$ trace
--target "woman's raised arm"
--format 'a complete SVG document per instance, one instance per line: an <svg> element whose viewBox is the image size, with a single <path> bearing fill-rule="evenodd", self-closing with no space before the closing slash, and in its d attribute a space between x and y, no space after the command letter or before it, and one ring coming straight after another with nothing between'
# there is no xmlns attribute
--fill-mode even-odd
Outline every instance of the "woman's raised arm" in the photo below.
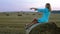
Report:
<svg viewBox="0 0 60 34"><path fill-rule="evenodd" d="M36 12L37 8L31 8L30 8L31 10L34 9Z"/></svg>

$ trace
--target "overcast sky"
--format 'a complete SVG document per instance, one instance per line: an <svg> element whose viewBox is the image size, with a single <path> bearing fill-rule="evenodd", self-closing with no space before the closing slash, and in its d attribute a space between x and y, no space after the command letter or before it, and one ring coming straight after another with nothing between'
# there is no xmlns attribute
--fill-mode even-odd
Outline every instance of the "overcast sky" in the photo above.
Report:
<svg viewBox="0 0 60 34"><path fill-rule="evenodd" d="M52 10L60 10L60 0L0 0L0 11L19 11L23 10L26 11L31 10L29 8L33 7L40 8L44 8L44 7L46 3L50 3L52 8Z"/></svg>

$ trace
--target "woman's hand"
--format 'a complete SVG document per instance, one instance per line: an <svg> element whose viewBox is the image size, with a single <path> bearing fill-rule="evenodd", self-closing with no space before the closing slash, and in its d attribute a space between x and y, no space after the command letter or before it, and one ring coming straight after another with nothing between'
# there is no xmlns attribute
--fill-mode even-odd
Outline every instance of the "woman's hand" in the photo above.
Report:
<svg viewBox="0 0 60 34"><path fill-rule="evenodd" d="M37 8L30 8L32 11L32 9L37 10Z"/></svg>

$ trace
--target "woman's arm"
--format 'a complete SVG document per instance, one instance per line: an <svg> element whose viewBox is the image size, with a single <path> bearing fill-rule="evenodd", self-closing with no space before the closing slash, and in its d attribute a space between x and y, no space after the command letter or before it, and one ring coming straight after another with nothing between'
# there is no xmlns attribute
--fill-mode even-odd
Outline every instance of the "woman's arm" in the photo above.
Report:
<svg viewBox="0 0 60 34"><path fill-rule="evenodd" d="M34 9L36 11L40 12L44 12L45 9L40 8L42 9L38 8L30 8L31 10Z"/></svg>
<svg viewBox="0 0 60 34"><path fill-rule="evenodd" d="M31 10L34 9L36 12L37 8L31 8L30 8Z"/></svg>

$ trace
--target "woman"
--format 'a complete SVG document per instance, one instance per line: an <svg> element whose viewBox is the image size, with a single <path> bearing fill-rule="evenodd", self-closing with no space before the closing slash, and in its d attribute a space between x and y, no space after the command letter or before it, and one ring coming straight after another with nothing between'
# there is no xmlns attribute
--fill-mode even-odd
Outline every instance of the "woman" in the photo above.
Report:
<svg viewBox="0 0 60 34"><path fill-rule="evenodd" d="M30 26L37 23L48 23L49 18L51 11L51 7L49 3L46 3L45 8L44 9L36 8L31 8L29 9L34 9L35 11L40 12L42 13L42 17L37 19L35 18L32 22L32 23L26 25L29 26ZM28 27L27 26L27 28L28 28Z"/></svg>

